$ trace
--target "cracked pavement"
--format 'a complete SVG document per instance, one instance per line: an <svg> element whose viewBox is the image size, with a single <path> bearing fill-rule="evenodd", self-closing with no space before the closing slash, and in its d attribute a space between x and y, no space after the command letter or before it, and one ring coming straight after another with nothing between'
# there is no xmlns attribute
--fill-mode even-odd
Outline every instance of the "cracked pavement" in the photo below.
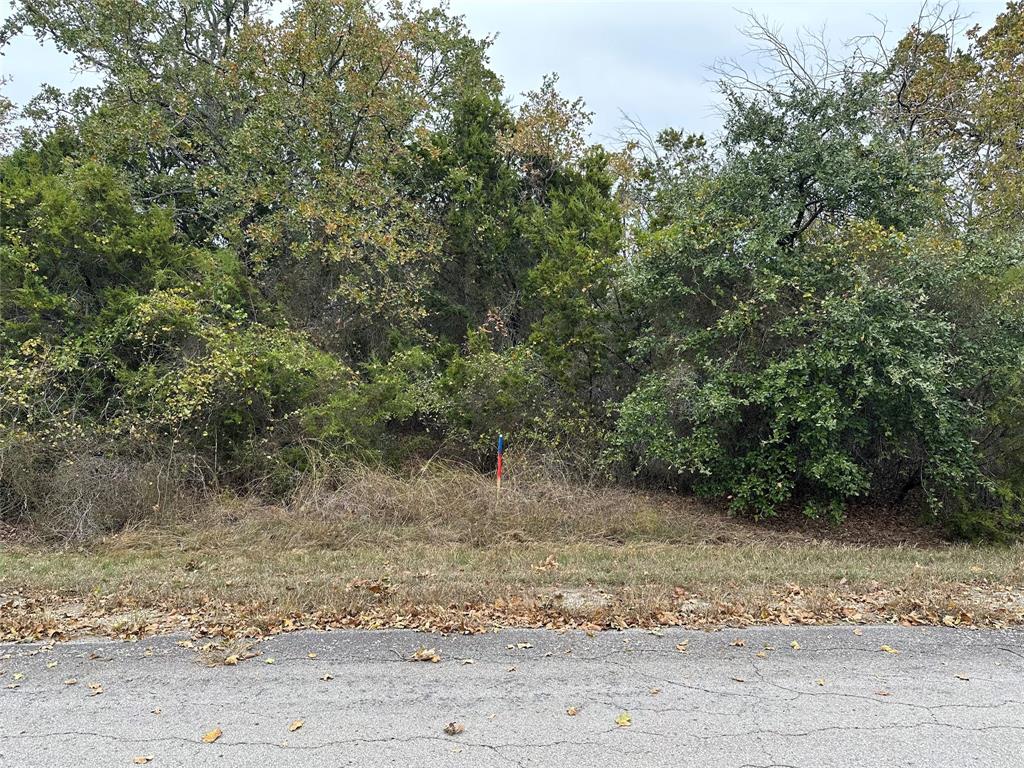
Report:
<svg viewBox="0 0 1024 768"><path fill-rule="evenodd" d="M1020 768L1024 763L1024 631L881 627L757 628L709 632L675 629L597 633L509 630L479 636L435 635L399 630L288 633L259 643L258 656L233 666L204 667L195 651L179 646L180 637L159 637L132 643L96 640L60 644L0 644L0 766L31 768L131 766L137 756L152 756L151 766L514 766L697 766L707 768L947 767ZM404 661L422 646L438 649L440 663ZM451 721L464 724L465 732L451 737L442 730ZM214 743L202 743L202 734L218 727L224 734ZM615 718L625 710L633 717L630 727L617 727ZM299 731L287 730L295 719L305 720ZM91 682L104 690L92 696Z"/></svg>

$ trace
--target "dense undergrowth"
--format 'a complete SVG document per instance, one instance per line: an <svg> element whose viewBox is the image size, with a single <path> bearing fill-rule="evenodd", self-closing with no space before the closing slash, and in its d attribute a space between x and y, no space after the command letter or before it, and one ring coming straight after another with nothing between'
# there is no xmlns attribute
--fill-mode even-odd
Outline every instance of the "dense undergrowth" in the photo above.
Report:
<svg viewBox="0 0 1024 768"><path fill-rule="evenodd" d="M226 490L280 501L326 479L338 485L360 464L404 466L451 458L490 471L494 436L586 483L631 484L700 494L762 518L795 505L811 516L840 519L851 503L907 508L956 536L999 537L1020 531L1024 493L1024 177L1024 5L1012 1L990 30L973 30L959 50L950 19L924 19L893 47L795 66L780 42L761 80L724 76L725 126L715 143L670 129L611 150L587 142L588 113L547 79L512 109L487 61L487 47L444 9L301 0L275 14L250 4L142 2L17 2L4 39L25 30L48 37L103 77L100 85L64 94L48 87L29 105L4 104L6 153L0 161L0 519L64 538L88 538L195 505Z"/></svg>

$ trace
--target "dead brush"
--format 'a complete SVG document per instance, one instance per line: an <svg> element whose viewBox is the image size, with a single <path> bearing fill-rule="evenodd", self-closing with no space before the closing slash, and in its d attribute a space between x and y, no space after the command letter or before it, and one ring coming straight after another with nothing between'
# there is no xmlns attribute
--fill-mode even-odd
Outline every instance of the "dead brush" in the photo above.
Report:
<svg viewBox="0 0 1024 768"><path fill-rule="evenodd" d="M645 494L626 488L587 483L556 471L548 464L522 462L509 473L499 497L492 478L462 464L435 460L423 466L402 471L362 465L336 467L329 475L312 475L299 485L286 508L299 517L330 525L353 524L364 532L375 531L386 538L415 531L418 538L460 542L477 546L505 541L588 540L615 542L642 539L669 541L721 541L747 537L744 527L705 510L700 504L664 494Z"/></svg>

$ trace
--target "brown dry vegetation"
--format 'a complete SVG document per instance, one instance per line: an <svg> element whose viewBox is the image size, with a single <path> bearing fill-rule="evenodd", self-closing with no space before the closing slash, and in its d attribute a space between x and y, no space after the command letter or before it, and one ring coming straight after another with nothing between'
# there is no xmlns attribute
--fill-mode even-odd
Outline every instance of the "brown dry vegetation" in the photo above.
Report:
<svg viewBox="0 0 1024 768"><path fill-rule="evenodd" d="M131 637L172 629L188 629L200 634L254 635L303 626L397 626L478 631L497 625L613 627L669 625L715 626L757 623L890 622L997 626L1024 622L1024 546L948 545L912 522L880 523L881 516L855 510L853 524L837 528L783 518L767 526L727 517L711 506L668 494L592 486L539 469L520 468L497 499L491 479L453 465L433 465L404 474L370 468L351 468L305 484L287 505L270 505L248 498L220 497L189 510L158 515L124 531L75 548L55 547L23 532L10 533L0 553L0 637L15 638L100 633Z"/></svg>

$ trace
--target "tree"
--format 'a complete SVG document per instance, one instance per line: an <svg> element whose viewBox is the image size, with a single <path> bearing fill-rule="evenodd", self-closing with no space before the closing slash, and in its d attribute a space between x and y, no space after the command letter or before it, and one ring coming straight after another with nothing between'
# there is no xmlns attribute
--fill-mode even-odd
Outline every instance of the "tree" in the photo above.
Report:
<svg viewBox="0 0 1024 768"><path fill-rule="evenodd" d="M776 79L763 90L726 87L731 107L718 160L666 179L670 189L648 197L671 202L643 236L631 281L647 322L635 350L651 367L622 405L616 441L645 466L672 473L699 492L731 499L735 508L769 515L787 503L800 502L809 514L840 514L846 501L860 497L902 501L911 489L921 487L944 522L961 527L966 509L991 523L1020 514L1019 496L991 512L991 495L1017 480L992 471L988 412L1007 397L1007 389L992 384L1019 370L1024 341L1019 309L999 287L1020 255L971 238L944 214L946 180L941 159L925 141L901 135L887 116L878 79L849 70L823 83Z"/></svg>

